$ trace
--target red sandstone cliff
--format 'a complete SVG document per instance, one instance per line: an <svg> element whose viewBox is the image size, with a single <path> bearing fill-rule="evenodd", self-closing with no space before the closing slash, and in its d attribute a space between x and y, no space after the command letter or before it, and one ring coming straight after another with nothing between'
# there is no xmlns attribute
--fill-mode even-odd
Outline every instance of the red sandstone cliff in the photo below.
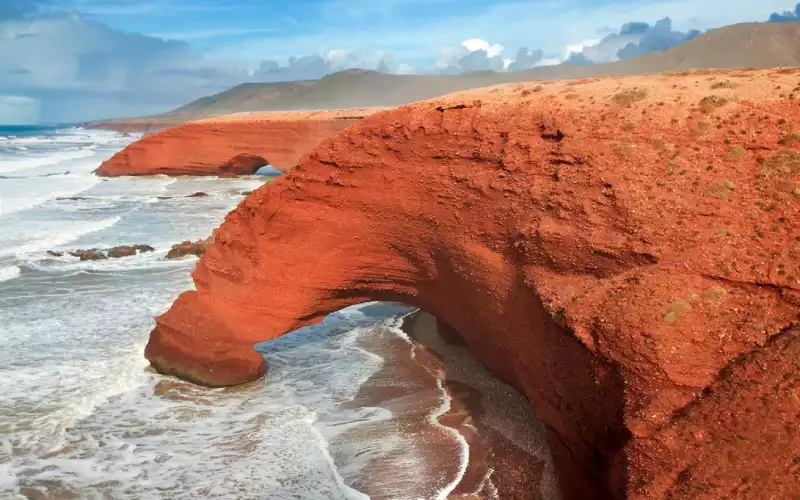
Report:
<svg viewBox="0 0 800 500"><path fill-rule="evenodd" d="M264 361L251 345L316 321L331 311L368 300L392 300L420 306L457 331L486 366L526 394L544 424L566 498L785 499L800 496L800 284L800 107L794 93L800 92L800 69L530 83L473 91L377 114L321 145L287 176L256 191L227 216L216 240L193 273L197 291L185 292L158 321L145 353L157 370L214 387L241 383L264 374Z"/></svg>
<svg viewBox="0 0 800 500"><path fill-rule="evenodd" d="M145 175L235 175L252 174L267 163L283 171L291 169L303 155L310 151L325 139L377 111L373 109L353 109L353 110L244 113L185 123L145 137L133 143L102 164L94 173L103 176ZM248 161L240 161L243 153Z"/></svg>

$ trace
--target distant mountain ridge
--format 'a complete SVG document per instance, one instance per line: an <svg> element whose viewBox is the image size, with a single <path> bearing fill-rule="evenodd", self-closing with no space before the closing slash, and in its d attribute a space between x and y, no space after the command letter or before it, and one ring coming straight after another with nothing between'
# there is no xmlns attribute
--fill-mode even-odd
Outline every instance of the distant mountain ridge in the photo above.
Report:
<svg viewBox="0 0 800 500"><path fill-rule="evenodd" d="M250 111L285 111L307 109L331 109L394 106L432 98L453 92L504 83L615 75L642 74L699 69L760 68L800 66L800 23L744 23L711 30L681 45L662 52L649 53L618 62L598 65L569 65L546 66L516 72L498 73L489 71L452 75L394 75L365 70L348 70L326 76L319 80L269 83L246 83L217 94L199 99L162 115L132 119L111 120L86 124L93 127L148 131L196 119Z"/></svg>

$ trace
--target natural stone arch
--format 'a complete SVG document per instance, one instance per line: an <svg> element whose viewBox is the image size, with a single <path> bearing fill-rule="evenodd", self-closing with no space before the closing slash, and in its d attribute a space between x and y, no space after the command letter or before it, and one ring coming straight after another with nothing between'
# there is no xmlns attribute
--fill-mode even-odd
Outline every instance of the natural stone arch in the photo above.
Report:
<svg viewBox="0 0 800 500"><path fill-rule="evenodd" d="M710 465L693 457L724 450L722 435L708 436L703 432L734 433L763 464L786 470L799 441L797 428L784 432L785 451L767 454L750 422L710 422L708 415L727 410L714 390L756 398L773 376L790 381L776 389L788 405L762 418L791 421L800 411L788 398L799 375L788 354L797 350L798 286L765 272L757 256L751 270L730 267L733 258L765 251L790 259L796 248L790 238L756 241L750 238L775 217L797 215L797 206L779 192L772 213L752 213L760 188L744 189L755 169L772 163L748 154L727 165L722 189L715 173L691 166L728 162L723 132L699 138L693 125L671 119L677 112L669 76L626 80L642 97L634 103L614 104L614 95L604 95L608 82L551 85L545 93L532 86L485 94L476 102L468 95L379 114L323 143L287 176L255 192L227 217L215 242L194 272L197 291L185 293L158 321L145 354L158 370L211 386L237 384L264 374L264 362L251 345L303 326L349 305L372 300L397 301L421 307L456 329L486 366L526 395L548 429L549 444L567 498L658 498L680 492L682 498L715 498L724 493L748 496L732 486L750 461L732 456ZM744 364L761 355L781 360L773 370L755 376L752 387L730 386ZM760 481L758 491L793 492L796 486L780 474ZM764 127L763 141L774 139L775 161L780 161L776 126ZM797 170L777 168L775 175L797 180ZM693 167L691 180L684 182L675 169ZM738 105L723 111L730 119ZM786 117L798 112L779 108Z"/></svg>
<svg viewBox="0 0 800 500"><path fill-rule="evenodd" d="M252 175L264 164L284 172L293 168L301 157L312 150L324 140L376 111L376 109L347 110L241 113L187 122L172 127L188 117L175 116L173 122L155 123L160 130L130 144L105 162L94 172L98 175L111 177L134 175Z"/></svg>

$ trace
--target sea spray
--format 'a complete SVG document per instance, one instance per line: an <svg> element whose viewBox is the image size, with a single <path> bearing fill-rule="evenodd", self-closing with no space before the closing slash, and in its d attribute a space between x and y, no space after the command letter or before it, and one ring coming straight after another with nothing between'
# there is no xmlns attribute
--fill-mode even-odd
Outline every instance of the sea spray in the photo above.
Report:
<svg viewBox="0 0 800 500"><path fill-rule="evenodd" d="M75 241L88 234L110 228L116 224L121 220L120 215L95 222L81 223L75 223L71 224L57 232L46 234L26 234L28 241L14 246L0 248L0 257L30 253L35 252L43 252L49 249L58 247Z"/></svg>
<svg viewBox="0 0 800 500"><path fill-rule="evenodd" d="M0 282L10 281L17 278L21 275L21 271L19 267L15 266L9 266L7 267L0 267Z"/></svg>

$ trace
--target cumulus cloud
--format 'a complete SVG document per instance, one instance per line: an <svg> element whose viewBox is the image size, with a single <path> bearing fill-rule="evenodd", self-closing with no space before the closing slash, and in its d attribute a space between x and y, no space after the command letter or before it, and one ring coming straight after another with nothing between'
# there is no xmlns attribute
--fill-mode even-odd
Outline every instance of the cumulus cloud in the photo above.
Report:
<svg viewBox="0 0 800 500"><path fill-rule="evenodd" d="M459 47L448 47L442 50L437 61L437 66L442 74L456 74L475 71L502 71L508 66L507 62L503 59L502 54L505 49L501 44L492 44L482 39L474 38L463 41Z"/></svg>
<svg viewBox="0 0 800 500"><path fill-rule="evenodd" d="M318 79L335 72L350 69L366 69L389 73L403 74L410 72L412 68L406 64L398 64L390 53L383 51L379 51L371 53L361 53L355 50L345 49L332 49L320 54L289 58L285 65L273 60L263 60L252 76L253 80L263 82L293 81Z"/></svg>
<svg viewBox="0 0 800 500"><path fill-rule="evenodd" d="M800 22L800 3L798 3L793 11L785 11L781 13L773 13L769 18L768 22L776 23L789 22Z"/></svg>
<svg viewBox="0 0 800 500"><path fill-rule="evenodd" d="M612 62L629 58L651 52L662 51L682 44L698 36L700 32L696 30L684 32L672 30L672 20L668 17L657 21L654 25L644 22L630 22L625 24L618 30L606 29L603 38L592 38L567 46L562 57L546 57L542 50L531 50L525 47L519 49L514 58L502 58L504 47L499 44L493 44L481 39L472 39L464 41L460 47L443 49L436 63L442 73L453 74L482 70L503 71L517 71L541 66L559 64L563 62L576 65L586 65Z"/></svg>
<svg viewBox="0 0 800 500"><path fill-rule="evenodd" d="M694 30L683 32L673 30L671 18L667 17L657 21L654 25L644 22L630 22L623 25L618 32L611 33L599 40L592 40L579 47L568 48L568 55L565 61L572 64L591 64L604 63L628 59L632 57L652 52L661 51L680 45L700 35L700 31Z"/></svg>
<svg viewBox="0 0 800 500"><path fill-rule="evenodd" d="M544 54L541 49L531 50L526 47L518 49L515 59L508 64L507 69L510 71L515 71L529 69L541 65L544 61Z"/></svg>
<svg viewBox="0 0 800 500"><path fill-rule="evenodd" d="M291 57L286 65L283 66L276 61L272 60L266 60L262 61L259 67L253 75L254 80L266 82L305 80L318 79L332 71L331 62L323 57L318 55L311 55L313 56Z"/></svg>
<svg viewBox="0 0 800 500"><path fill-rule="evenodd" d="M15 9L16 17L0 21L0 95L23 96L40 101L43 121L80 120L94 118L87 110L107 116L124 113L143 114L137 109L132 109L131 104L136 103L143 109L166 109L237 84L249 76L244 70L209 61L191 51L185 43L117 31L105 25L87 20L76 14L60 14L43 17L24 17L26 11ZM63 115L62 109L83 110L82 115L75 118ZM80 101L103 102L103 107L80 106ZM64 106L63 100L71 100L76 106Z"/></svg>

